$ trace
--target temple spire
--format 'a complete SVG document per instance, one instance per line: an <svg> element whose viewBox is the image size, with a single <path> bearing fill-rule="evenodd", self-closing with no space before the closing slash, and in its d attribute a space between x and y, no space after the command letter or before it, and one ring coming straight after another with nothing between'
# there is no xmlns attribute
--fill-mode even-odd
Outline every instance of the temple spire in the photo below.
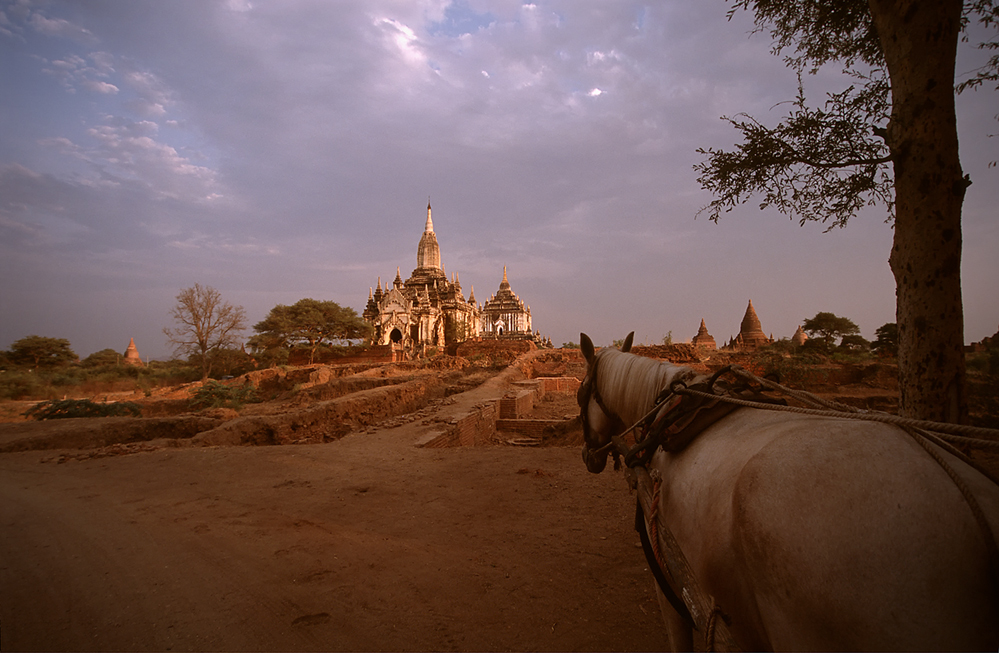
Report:
<svg viewBox="0 0 999 653"><path fill-rule="evenodd" d="M428 200L427 217L425 231L421 238L418 248L417 257L417 268L433 268L442 269L441 263L440 250L433 228L431 214L431 207Z"/></svg>
<svg viewBox="0 0 999 653"><path fill-rule="evenodd" d="M507 268L508 267L504 266L503 274L503 278L500 285L500 290L510 290L510 285L508 279L507 272Z"/></svg>

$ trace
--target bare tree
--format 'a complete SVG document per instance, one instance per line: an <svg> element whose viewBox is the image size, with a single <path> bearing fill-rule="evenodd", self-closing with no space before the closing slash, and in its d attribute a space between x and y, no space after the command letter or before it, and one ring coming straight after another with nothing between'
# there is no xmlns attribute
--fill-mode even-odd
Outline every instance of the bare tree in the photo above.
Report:
<svg viewBox="0 0 999 653"><path fill-rule="evenodd" d="M209 286L203 287L196 283L193 287L184 289L176 296L177 303L170 313L179 326L173 329L167 328L162 329L169 343L174 345L176 353L199 358L202 366L202 380L207 380L215 356L220 349L239 346L238 336L246 327L246 318L244 308L224 301L217 290Z"/></svg>

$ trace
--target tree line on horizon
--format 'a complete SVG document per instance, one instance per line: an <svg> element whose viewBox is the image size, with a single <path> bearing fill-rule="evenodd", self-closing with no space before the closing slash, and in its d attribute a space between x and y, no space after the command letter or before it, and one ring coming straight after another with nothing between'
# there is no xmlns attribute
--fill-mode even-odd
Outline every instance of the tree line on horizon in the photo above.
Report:
<svg viewBox="0 0 999 653"><path fill-rule="evenodd" d="M186 357L187 362L200 368L202 380L207 380L214 369L221 369L226 376L242 362L268 366L286 364L293 349L307 352L309 365L314 363L318 352L354 344L370 335L371 327L352 308L339 306L336 302L304 298L291 305L277 304L264 319L253 326L254 334L244 343L241 336L246 329L245 308L226 302L215 288L197 284L181 290L170 313L176 326L162 329L176 355ZM57 368L77 363L86 368L120 366L123 356L109 347L80 360L67 339L30 335L13 343L8 351L0 351L0 365L31 369ZM839 339L839 348L861 351L873 350L881 356L895 356L898 344L898 332L895 323L885 324L876 331L876 340L872 343L859 335L859 328L851 319L820 311L812 318L805 319L802 328L812 338L809 347L831 352ZM663 339L663 345L672 343L671 333ZM579 347L574 343L563 343L564 348ZM245 351L246 344L250 349L251 355Z"/></svg>
<svg viewBox="0 0 999 653"><path fill-rule="evenodd" d="M124 355L112 349L102 349L81 360L72 349L69 340L32 335L21 338L0 354L0 399L44 398L53 399L64 396L69 388L87 395L121 391L144 390L148 396L153 388L238 375L258 368L285 365L294 351L301 361L315 362L319 354L349 353L357 341L369 336L371 327L352 310L333 302L305 298L291 305L277 304L253 329L254 333L244 344L241 335L246 329L245 309L225 301L216 289L198 284L180 291L170 312L176 326L163 329L179 357L168 361L152 361L143 367L123 364ZM898 325L889 322L876 330L873 343L859 336L859 327L851 320L826 311L804 320L801 328L810 336L805 345L794 348L786 338L760 349L761 362L790 361L800 366L821 362L825 356L841 362L861 362L872 358L893 359L897 357L899 338ZM999 333L985 340L986 352L969 360L974 369L985 374L986 383L999 382ZM563 343L562 348L579 348L575 343ZM662 344L670 344L672 339L669 333Z"/></svg>
<svg viewBox="0 0 999 653"><path fill-rule="evenodd" d="M203 381L214 371L228 375L237 368L257 363L269 366L287 363L290 353L298 349L307 353L311 365L319 352L347 347L368 336L371 327L351 309L333 302L305 298L289 306L280 304L271 309L266 318L253 326L254 335L244 342L242 336L247 328L245 309L224 300L217 289L197 283L180 291L170 312L175 325L162 330L172 348L176 357L171 363L183 360L199 369ZM140 368L122 365L123 354L109 348L98 351L82 359L75 353L67 339L30 335L13 342L8 351L0 351L0 366L31 370L55 369L77 364L84 368L122 367L137 375Z"/></svg>

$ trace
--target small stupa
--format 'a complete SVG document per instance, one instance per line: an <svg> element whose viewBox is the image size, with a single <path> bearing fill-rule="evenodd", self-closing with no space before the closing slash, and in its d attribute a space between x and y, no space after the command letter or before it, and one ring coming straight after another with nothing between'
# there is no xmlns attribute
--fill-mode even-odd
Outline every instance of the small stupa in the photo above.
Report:
<svg viewBox="0 0 999 653"><path fill-rule="evenodd" d="M141 357L134 342L134 338L130 338L129 344L124 354L124 364L140 367L144 367Z"/></svg>
<svg viewBox="0 0 999 653"><path fill-rule="evenodd" d="M801 326L799 325L796 330L791 339L792 345L797 346L802 346L808 338L807 336L803 331Z"/></svg>
<svg viewBox="0 0 999 653"><path fill-rule="evenodd" d="M702 318L700 326L697 333L691 341L694 346L706 349L716 349L716 344L715 340L708 332L704 319Z"/></svg>

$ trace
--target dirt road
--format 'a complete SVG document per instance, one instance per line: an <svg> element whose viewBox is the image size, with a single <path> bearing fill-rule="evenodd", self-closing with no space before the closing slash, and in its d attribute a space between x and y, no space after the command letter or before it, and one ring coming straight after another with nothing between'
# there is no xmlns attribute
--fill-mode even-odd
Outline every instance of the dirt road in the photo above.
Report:
<svg viewBox="0 0 999 653"><path fill-rule="evenodd" d="M320 445L210 448L165 448L131 455L56 462L55 451L0 454L0 644L3 650L645 650L665 648L657 603L632 524L634 503L620 474L590 475L584 470L577 447L537 449L496 446L431 450L413 446L423 433L416 423Z"/></svg>

